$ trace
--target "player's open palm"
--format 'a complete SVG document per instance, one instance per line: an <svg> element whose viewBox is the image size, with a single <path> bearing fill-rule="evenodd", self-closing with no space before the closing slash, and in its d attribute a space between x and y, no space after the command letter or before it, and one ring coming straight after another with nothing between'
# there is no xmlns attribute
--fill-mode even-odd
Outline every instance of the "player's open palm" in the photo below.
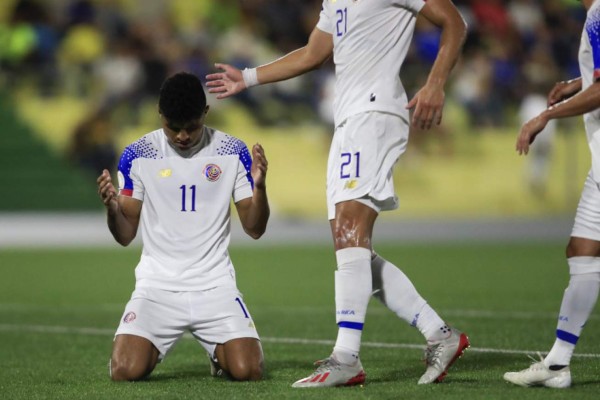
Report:
<svg viewBox="0 0 600 400"><path fill-rule="evenodd" d="M217 99L222 99L236 94L242 91L246 88L242 73L240 70L230 65L217 63L215 67L223 72L212 73L206 76L208 91L210 93L217 93Z"/></svg>
<svg viewBox="0 0 600 400"><path fill-rule="evenodd" d="M252 158L253 160L251 170L251 174L254 181L255 187L260 188L265 188L266 182L266 177L268 166L268 162L266 157L264 151L263 147L257 143L252 148Z"/></svg>
<svg viewBox="0 0 600 400"><path fill-rule="evenodd" d="M430 129L434 124L438 125L441 123L443 111L445 96L443 88L439 88L433 85L426 85L418 91L410 101L407 106L408 109L413 109L412 125L421 129Z"/></svg>
<svg viewBox="0 0 600 400"><path fill-rule="evenodd" d="M534 142L535 138L545 127L547 123L547 120L540 116L538 116L525 123L522 127L518 137L516 145L516 149L520 155L524 154L527 155L529 151L529 146Z"/></svg>

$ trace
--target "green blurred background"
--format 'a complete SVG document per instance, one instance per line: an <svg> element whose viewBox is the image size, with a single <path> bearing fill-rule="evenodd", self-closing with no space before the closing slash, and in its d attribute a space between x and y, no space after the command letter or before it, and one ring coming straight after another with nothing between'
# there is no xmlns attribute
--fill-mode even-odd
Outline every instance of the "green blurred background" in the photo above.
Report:
<svg viewBox="0 0 600 400"><path fill-rule="evenodd" d="M259 65L302 45L317 20L321 1L249 1L123 0L69 1L2 0L0 11L0 157L1 212L24 211L103 211L95 192L95 178L102 166L115 171L116 161L125 146L160 125L155 105L158 88L164 77L179 70L190 70L203 78L215 62L227 62L241 67ZM401 207L388 215L395 217L459 219L572 216L590 162L581 118L560 121L545 148L538 156L518 157L513 146L522 121L521 108L531 94L545 94L556 81L577 76L577 47L585 13L577 1L455 1L470 27L464 54L449 83L443 125L429 132L412 131L409 148L396 167L395 179ZM269 159L269 192L274 216L283 218L326 219L325 188L326 157L332 132L330 105L331 64L287 83L254 88L246 96L220 101L209 95L210 112L207 124L243 139L247 144L262 143ZM425 78L439 39L439 32L420 19L402 76L410 96Z"/></svg>

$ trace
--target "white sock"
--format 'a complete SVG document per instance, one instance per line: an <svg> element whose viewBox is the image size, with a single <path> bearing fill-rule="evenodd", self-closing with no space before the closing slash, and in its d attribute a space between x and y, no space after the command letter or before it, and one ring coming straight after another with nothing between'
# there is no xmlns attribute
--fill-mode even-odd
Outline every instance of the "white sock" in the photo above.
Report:
<svg viewBox="0 0 600 400"><path fill-rule="evenodd" d="M550 352L544 360L547 366L556 365L569 365L575 347L583 328L595 306L600 288L600 258L594 257L570 257L568 261L570 269L570 280L562 300L556 334L556 340Z"/></svg>
<svg viewBox="0 0 600 400"><path fill-rule="evenodd" d="M444 322L419 294L414 286L407 276L397 267L377 254L371 261L374 296L399 317L418 329L429 342L434 342L446 338L449 333L448 328Z"/></svg>
<svg viewBox="0 0 600 400"><path fill-rule="evenodd" d="M372 292L370 260L371 260L371 251L365 248L353 247L336 251L337 269L335 276L335 288L336 320L339 327L337 339L333 351L336 359L343 364L352 364L357 361L360 349L361 339L368 303Z"/></svg>

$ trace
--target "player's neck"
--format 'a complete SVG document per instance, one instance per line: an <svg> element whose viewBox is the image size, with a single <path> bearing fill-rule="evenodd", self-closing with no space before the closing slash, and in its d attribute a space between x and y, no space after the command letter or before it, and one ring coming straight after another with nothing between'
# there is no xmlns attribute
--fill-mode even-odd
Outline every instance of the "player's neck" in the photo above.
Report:
<svg viewBox="0 0 600 400"><path fill-rule="evenodd" d="M204 142L201 138L196 144L189 148L184 150L179 148L171 143L170 141L167 141L170 147L179 155L184 158L190 158L192 157L200 151L204 146Z"/></svg>

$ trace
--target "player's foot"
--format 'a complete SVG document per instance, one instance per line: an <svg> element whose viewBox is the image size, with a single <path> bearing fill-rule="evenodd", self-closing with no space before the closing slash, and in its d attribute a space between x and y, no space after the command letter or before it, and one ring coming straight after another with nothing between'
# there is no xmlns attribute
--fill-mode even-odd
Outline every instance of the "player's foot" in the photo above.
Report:
<svg viewBox="0 0 600 400"><path fill-rule="evenodd" d="M538 386L543 386L551 388L567 388L571 386L571 376L569 366L552 366L548 367L544 364L543 359L540 354L540 361L532 363L529 368L523 370L518 372L508 372L504 374L504 379L507 381L517 385L525 387Z"/></svg>
<svg viewBox="0 0 600 400"><path fill-rule="evenodd" d="M449 368L456 360L462 356L464 352L470 345L467 335L451 327L451 333L448 338L428 345L425 351L425 360L427 367L425 372L418 381L418 384L429 384L435 382L442 382L446 375Z"/></svg>
<svg viewBox="0 0 600 400"><path fill-rule="evenodd" d="M354 365L348 365L340 364L332 355L329 358L315 362L317 369L311 375L292 384L292 387L299 388L325 387L346 386L350 386L364 383L366 376L359 359Z"/></svg>
<svg viewBox="0 0 600 400"><path fill-rule="evenodd" d="M224 376L224 372L223 370L217 362L217 361L213 359L210 354L207 353L207 357L209 361L210 369L210 375L214 377L220 377Z"/></svg>

